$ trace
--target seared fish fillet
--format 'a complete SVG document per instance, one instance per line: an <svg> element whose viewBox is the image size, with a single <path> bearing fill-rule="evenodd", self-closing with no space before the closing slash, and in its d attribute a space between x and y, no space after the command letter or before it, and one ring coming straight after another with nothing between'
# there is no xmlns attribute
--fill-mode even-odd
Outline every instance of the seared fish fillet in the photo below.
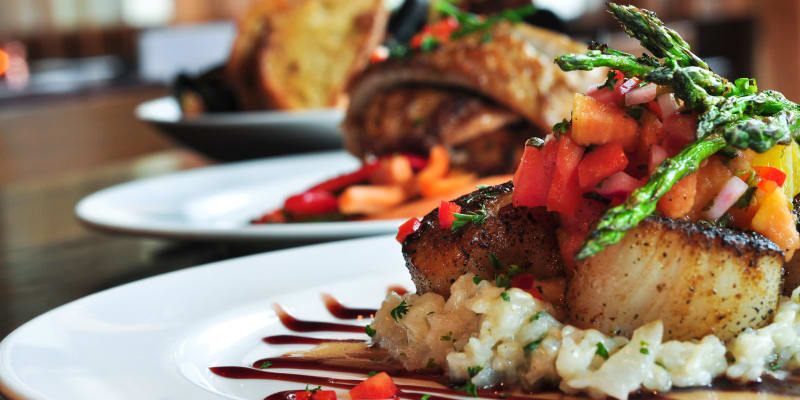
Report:
<svg viewBox="0 0 800 400"><path fill-rule="evenodd" d="M590 258L578 263L574 272L567 277L566 305L570 323L582 328L594 328L609 334L630 335L635 328L659 318L664 322L666 340L698 338L712 333L725 340L748 327L761 327L770 321L781 291L783 271L783 256L777 245L758 234L653 216L647 219L627 234L621 242ZM484 204L488 218L480 224L470 223L454 233L438 228L438 209L423 218L422 227L403 242L403 251L407 266L420 294L431 291L447 296L452 282L467 271L492 280L496 271L489 260L489 253L494 253L504 265L515 264L528 269L539 279L565 275L555 234L557 223L555 216L541 208L515 208L511 203L512 183L482 189L455 200L466 212L479 210Z"/></svg>
<svg viewBox="0 0 800 400"><path fill-rule="evenodd" d="M665 328L665 339L685 340L714 334L723 340L728 340L747 327L758 328L768 323L776 307L781 290L783 271L783 255L777 245L758 234L659 217L650 217L626 235L621 242L577 264L574 276L568 280L566 299L571 323L582 328L594 328L607 333L630 335L636 327L661 318Z"/></svg>
<svg viewBox="0 0 800 400"><path fill-rule="evenodd" d="M564 275L555 234L556 218L542 208L516 208L510 203L513 185L509 183L482 189L454 200L462 209L462 213L477 212L484 206L487 216L484 222L467 224L455 232L439 228L438 208L425 216L418 231L408 236L403 244L403 254L418 293L434 292L447 297L452 283L463 274L471 272L486 279L494 279L497 271L490 261L490 253L494 254L503 265L514 264L529 271L537 278L543 279Z"/></svg>

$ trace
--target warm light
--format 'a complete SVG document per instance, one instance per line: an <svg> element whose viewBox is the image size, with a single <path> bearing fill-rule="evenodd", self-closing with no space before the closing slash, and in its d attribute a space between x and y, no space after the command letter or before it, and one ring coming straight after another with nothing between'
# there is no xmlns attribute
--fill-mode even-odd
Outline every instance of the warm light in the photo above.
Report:
<svg viewBox="0 0 800 400"><path fill-rule="evenodd" d="M7 53L1 49L0 50L0 76L2 76L8 68L9 64L9 57Z"/></svg>

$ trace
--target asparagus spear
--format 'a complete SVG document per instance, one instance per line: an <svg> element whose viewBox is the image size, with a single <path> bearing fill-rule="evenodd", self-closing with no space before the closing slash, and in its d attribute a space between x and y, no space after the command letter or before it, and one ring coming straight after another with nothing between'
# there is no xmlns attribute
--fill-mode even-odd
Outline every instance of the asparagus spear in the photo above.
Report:
<svg viewBox="0 0 800 400"><path fill-rule="evenodd" d="M622 71L627 77L636 76L644 80L671 87L677 97L683 100L686 107L700 113L697 135L698 140L686 147L676 156L663 162L656 169L646 184L632 193L624 203L608 210L575 256L578 260L587 258L603 250L606 246L619 242L625 233L654 212L658 201L683 177L697 170L700 162L726 147L750 148L758 152L765 152L777 144L788 144L800 129L800 107L777 92L768 91L757 93L755 81L750 79L738 79L733 83L713 73L701 59L692 53L687 43L674 31L665 27L653 13L630 6L621 6L609 3L610 11L630 36L639 39L643 46L656 56L664 59L660 65L650 57L644 56L637 58L629 54L610 49L591 47L589 52L583 55L569 54L556 58L556 63L564 70L590 70L597 67L608 67Z"/></svg>

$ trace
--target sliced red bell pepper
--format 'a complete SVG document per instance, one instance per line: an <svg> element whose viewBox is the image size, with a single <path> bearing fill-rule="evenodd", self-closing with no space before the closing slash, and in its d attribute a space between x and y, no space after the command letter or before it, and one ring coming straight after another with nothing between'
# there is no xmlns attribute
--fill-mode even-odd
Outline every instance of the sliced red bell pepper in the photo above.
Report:
<svg viewBox="0 0 800 400"><path fill-rule="evenodd" d="M365 400L388 399L394 398L398 393L398 389L390 376L385 372L381 372L354 386L349 392L351 400Z"/></svg>
<svg viewBox="0 0 800 400"><path fill-rule="evenodd" d="M283 209L288 212L297 215L301 215L305 216L326 214L338 211L338 199L331 193L327 191L315 190L291 196L285 200Z"/></svg>
<svg viewBox="0 0 800 400"><path fill-rule="evenodd" d="M657 101L654 100L647 103L646 102L646 107L657 116L660 121L663 121L663 117L661 108Z"/></svg>
<svg viewBox="0 0 800 400"><path fill-rule="evenodd" d="M556 156L556 167L547 197L547 207L548 211L557 211L564 215L571 216L577 211L583 199L578 180L578 173L577 168L584 152L584 147L578 145L566 135L562 135L558 140L558 148Z"/></svg>
<svg viewBox="0 0 800 400"><path fill-rule="evenodd" d="M454 213L461 213L461 207L455 203L446 201L441 201L438 213L439 221L439 227L442 229L448 230L452 228L452 225L455 220Z"/></svg>
<svg viewBox="0 0 800 400"><path fill-rule="evenodd" d="M411 218L401 225L398 229L398 233L396 237L397 241L402 244L405 240L407 236L415 232L419 229L421 225L421 221L417 218Z"/></svg>
<svg viewBox="0 0 800 400"><path fill-rule="evenodd" d="M766 179L762 179L758 182L757 186L758 188L768 194L775 190L778 186L776 182L771 180Z"/></svg>
<svg viewBox="0 0 800 400"><path fill-rule="evenodd" d="M359 169L353 172L341 175L318 184L308 189L307 192L318 191L325 191L335 193L349 186L367 181L371 175L379 166L379 161L373 161L362 165Z"/></svg>
<svg viewBox="0 0 800 400"><path fill-rule="evenodd" d="M781 170L773 167L767 166L755 166L754 169L760 178L767 180L772 181L776 183L778 187L782 187L786 179L787 175Z"/></svg>
<svg viewBox="0 0 800 400"><path fill-rule="evenodd" d="M617 172L623 171L627 166L629 161L620 143L616 142L612 142L598 147L585 155L578 165L578 176L581 189L585 191L590 190L597 186L603 179Z"/></svg>
<svg viewBox="0 0 800 400"><path fill-rule="evenodd" d="M433 24L425 26L422 31L414 36L409 42L409 48L416 49L420 48L426 37L431 37L435 39L440 43L444 43L450 41L450 35L459 27L459 23L454 17L448 17Z"/></svg>
<svg viewBox="0 0 800 400"><path fill-rule="evenodd" d="M558 146L556 140L550 140L541 148L537 148L533 146L526 146L522 158L513 178L514 188L512 199L514 207L536 207L546 205L547 197L551 183L555 168L556 155Z"/></svg>

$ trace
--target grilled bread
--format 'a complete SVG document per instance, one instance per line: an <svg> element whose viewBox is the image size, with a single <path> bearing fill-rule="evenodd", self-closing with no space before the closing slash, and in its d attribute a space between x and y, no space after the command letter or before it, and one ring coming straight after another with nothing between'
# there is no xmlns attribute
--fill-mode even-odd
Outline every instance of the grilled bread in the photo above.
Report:
<svg viewBox="0 0 800 400"><path fill-rule="evenodd" d="M388 16L381 0L261 0L256 2L239 22L239 33L226 69L229 78L236 82L246 109L304 109L330 107L342 103L345 85L352 76L366 67L370 55L383 38Z"/></svg>

